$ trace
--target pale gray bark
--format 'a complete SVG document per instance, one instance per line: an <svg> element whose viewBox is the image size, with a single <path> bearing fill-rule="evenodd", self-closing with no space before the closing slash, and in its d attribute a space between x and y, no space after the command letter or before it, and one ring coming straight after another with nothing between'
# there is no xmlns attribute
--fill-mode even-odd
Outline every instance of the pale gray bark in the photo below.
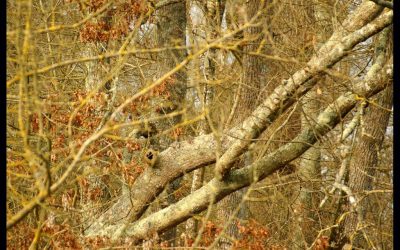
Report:
<svg viewBox="0 0 400 250"><path fill-rule="evenodd" d="M312 191L319 190L318 183L314 181L321 178L321 168L320 161L321 153L319 147L319 143L317 143L303 154L299 165L298 176L301 184L296 187L295 193L299 192L298 196L294 202L293 209L294 218L293 219L293 237L294 239L292 249L301 249L308 248L313 241L318 232L319 225L318 220L318 211L316 211L318 200L318 194ZM325 1L315 0L312 1L313 7L313 18L316 28L320 32L316 34L316 49L319 49L332 33L332 26L333 2L330 0ZM312 128L315 123L316 116L319 112L321 101L316 89L315 88L305 94L301 102L302 106L301 127L304 128L308 127ZM325 79L323 76L319 83L323 84Z"/></svg>
<svg viewBox="0 0 400 250"><path fill-rule="evenodd" d="M375 29L375 23L383 23L387 15L391 16L390 12L385 13L372 23L371 21L383 10L374 4L369 2L365 2L345 20L342 26L347 28L338 29L331 37L312 58L308 63L306 67L292 75L288 80L284 81L282 85L278 86L262 105L257 108L253 114L253 119L248 119L243 123L242 131L238 133L238 140L222 155L217 164L216 168L217 178L222 179L224 175L230 168L237 156L241 155L247 148L251 141L247 139L257 138L271 120L277 116L276 111L281 110L280 108L285 109L287 104L291 104L291 100L286 97L293 95L294 91L302 86L316 75L322 73L327 68L331 67L347 54L345 51L350 49L360 42L366 39L365 35L370 36L379 31L390 23L391 17L389 17L388 23L379 29L369 35L366 34ZM261 114L257 112L266 108L270 110Z"/></svg>
<svg viewBox="0 0 400 250"><path fill-rule="evenodd" d="M366 111L366 114L362 116L364 126L360 128L357 137L358 140L355 146L353 157L350 163L349 178L347 185L356 198L359 203L355 204L356 208L351 210L352 213L347 216L340 228L339 234L335 240L338 248L347 243L356 247L371 248L370 242L363 238L362 229L364 225L365 212L368 205L368 198L365 198L361 201L363 191L367 191L372 189L373 184L375 177L375 168L378 161L378 153L380 150L385 136L385 132L389 121L390 114L390 110L392 106L393 90L390 85L385 90L369 101L376 104L370 104ZM389 39L390 29L387 28L379 34L375 50L377 56L373 68L381 68L386 57L387 44ZM353 208L353 202L349 201L349 207ZM374 72L368 72L367 79Z"/></svg>
<svg viewBox="0 0 400 250"><path fill-rule="evenodd" d="M393 9L393 3L389 1L385 0L369 0L377 4L378 5L380 5L387 8Z"/></svg>
<svg viewBox="0 0 400 250"><path fill-rule="evenodd" d="M186 10L187 36L189 40L189 44L194 47L197 43L199 38L195 35L199 25L194 23L192 19L191 12L191 8L196 5L196 1L190 0L186 2ZM199 72L201 61L200 59L196 59L188 64L188 86L194 86L197 79L200 79L198 71ZM184 245L187 245L189 239L194 239L196 236L198 225L197 221L195 219L191 218L186 221L185 228L184 241ZM201 187L203 183L204 173L205 168L201 168L193 171L191 188L190 192L192 193ZM194 91L187 94L194 96L197 94ZM190 99L195 99L194 97ZM191 53L191 51L188 52Z"/></svg>
<svg viewBox="0 0 400 250"><path fill-rule="evenodd" d="M190 17L187 20L188 37L191 45L194 45L193 50L195 50L197 44L200 44L209 41L215 40L217 36L217 32L221 27L222 14L224 10L223 4L215 0L210 0L203 3L192 1L187 1L187 12L190 11L191 6L195 6L200 9L201 9L206 13L202 13L206 20L204 23L193 23ZM197 95L198 100L196 100L202 104L198 111L201 112L205 109L209 109L212 104L214 93L210 83L215 79L215 71L217 66L216 56L217 56L215 47L211 49L207 51L203 58L196 59L190 63L191 71L190 69L191 75L189 76L190 86L197 86L197 92L193 95ZM205 168L201 168L193 171L192 179L191 192L192 193L200 188L203 184ZM192 218L186 221L186 229L185 233L186 239L195 239L197 235L199 223ZM199 123L199 135L207 134L211 132L208 118ZM204 86L199 84L199 81L204 82ZM201 70L201 63L203 66L203 70ZM195 13L195 15L200 15L199 13ZM186 15L189 16L190 12ZM205 39L201 36L205 36Z"/></svg>
<svg viewBox="0 0 400 250"><path fill-rule="evenodd" d="M373 6L368 8L361 6L362 14L357 11L346 20L347 27L354 32L340 32L346 33L344 37L334 34L322 48L327 53L319 53L310 60L306 67L296 72L292 77L276 88L270 96L240 125L226 132L234 137L226 136L221 139L224 151L235 142L234 152L242 153L248 145L248 141L237 140L232 138L255 138L263 132L268 126L272 122L293 103L293 95L303 95L309 88L315 84L314 77L333 65L346 55L348 51L357 44L380 31L392 23L392 11L384 13L369 24L371 14L378 12ZM135 197L131 201L129 197L123 196L104 214L87 230L87 234L94 234L106 224L108 225L114 221L125 218L129 215L130 221L135 221L141 216L148 205L163 189L166 184L185 173L215 162L216 143L211 134L196 137L192 140L172 144L169 148L159 154L159 167L155 169L147 168L131 187L131 197Z"/></svg>
<svg viewBox="0 0 400 250"><path fill-rule="evenodd" d="M202 211L207 208L210 202L219 200L231 193L260 180L268 176L291 161L297 158L314 144L319 136L324 136L336 126L354 107L357 103L356 94L348 92L339 97L322 112L318 115L317 124L313 129L307 128L301 131L291 143L288 143L277 150L248 166L241 169L230 172L224 181L220 181L216 178L212 179L209 183L190 195L184 198L178 202L162 210L134 223L123 229L117 226L110 226L106 227L96 233L102 235L112 235L117 238L124 234L137 239L141 239L147 237L151 232L162 231L185 220L194 214ZM374 95L389 85L393 75L393 59L391 58L386 64L384 68L380 70L372 69L376 73L358 84L356 93L367 98Z"/></svg>

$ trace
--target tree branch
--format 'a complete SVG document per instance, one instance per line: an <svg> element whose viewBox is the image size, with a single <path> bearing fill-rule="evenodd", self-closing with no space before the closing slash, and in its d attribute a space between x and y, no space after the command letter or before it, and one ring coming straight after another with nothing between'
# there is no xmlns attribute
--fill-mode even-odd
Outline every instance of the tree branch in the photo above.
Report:
<svg viewBox="0 0 400 250"><path fill-rule="evenodd" d="M364 2L356 11L345 20L343 26L347 29L340 29L336 31L307 64L307 66L293 75L281 85L276 88L273 92L253 113L243 124L243 129L236 135L239 139L224 153L218 161L215 171L217 179L221 180L231 167L236 158L242 154L247 148L251 142L249 139L257 138L278 115L280 110L284 110L293 103L292 99L301 87L316 75L323 73L324 69L331 67L345 56L347 52L360 42L375 34L391 23L392 16L387 18L384 22L385 17L381 16L376 20L371 23L370 22L383 10L372 3ZM377 29L375 26L383 25ZM308 91L303 91L302 95Z"/></svg>
<svg viewBox="0 0 400 250"><path fill-rule="evenodd" d="M393 11L388 11L369 24L370 18L380 11L375 4L368 2L358 8L363 11L357 11L345 21L346 27L354 29L353 33L348 34L347 30L340 33L348 36L338 38L339 34L334 34L328 42L319 51L328 51L324 54L319 54L311 59L308 66L298 71L281 85L276 88L273 92L242 124L230 130L222 139L223 150L231 148L224 158L229 164L233 157L237 156L244 152L251 140L241 140L232 138L250 139L256 138L283 112L300 96L306 93L315 83L317 74L323 74L325 69L330 67L344 57L354 46L380 31L392 23ZM131 195L134 199L130 199L129 195L123 196L87 230L87 234L92 234L101 229L103 225L129 217L129 221L134 221L140 218L147 207L162 190L166 184L187 172L215 162L215 155L216 143L211 134L198 137L191 141L187 141L174 144L169 148L161 153L158 167L154 169L146 169L142 175L138 177L131 189ZM131 206L131 210L126 209Z"/></svg>
<svg viewBox="0 0 400 250"><path fill-rule="evenodd" d="M196 214L204 210L209 206L211 201L218 201L235 191L265 178L277 170L300 156L315 143L317 142L318 138L325 135L335 127L347 113L351 111L358 102L357 95L361 95L367 98L376 94L392 83L393 71L393 60L391 57L387 62L384 68L381 68L380 72L360 83L357 93L348 92L339 97L336 101L328 106L324 111L319 114L316 127L310 128L306 128L300 132L298 136L294 139L295 143L289 143L279 148L279 149L257 161L249 166L229 173L225 181L220 181L214 177L208 184L176 203L137 222L131 224L124 230L117 226L111 226L100 232L106 235L112 235L116 238L124 234L135 239L142 239L152 235L155 232L159 232L176 225ZM296 143L303 140L304 143Z"/></svg>
<svg viewBox="0 0 400 250"><path fill-rule="evenodd" d="M393 9L393 4L394 3L383 0L369 0L377 4L378 5L388 8Z"/></svg>

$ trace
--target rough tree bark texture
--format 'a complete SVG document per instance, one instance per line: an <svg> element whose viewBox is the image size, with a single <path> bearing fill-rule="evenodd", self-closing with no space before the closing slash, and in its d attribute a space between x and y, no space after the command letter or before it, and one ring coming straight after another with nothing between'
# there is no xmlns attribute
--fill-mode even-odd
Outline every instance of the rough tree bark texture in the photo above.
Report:
<svg viewBox="0 0 400 250"><path fill-rule="evenodd" d="M298 71L290 78L282 82L264 102L270 102L268 108L275 111L278 106L280 110L286 110L287 105L291 105L294 100L285 99L293 93L288 92L288 87L294 85L298 87L305 87L306 83L317 75L322 74L325 69L330 67L339 61L346 55L346 47L350 45L349 49L357 44L351 45L351 44L368 33L367 30L371 30L376 23L381 23L388 15L392 15L390 11L386 13L372 23L367 25L366 24L372 21L382 12L382 8L373 3L365 2L344 21L340 30L339 28L312 58L303 69ZM219 159L216 167L217 177L221 180L223 176L232 166L237 156L243 154L251 143L251 139L256 138L263 132L267 125L259 120L260 116L252 117L254 119L248 119L243 123L237 140L234 143ZM272 112L265 112L261 117L271 120L270 114L274 120L277 116ZM310 87L314 86L316 82L312 83ZM332 56L342 54L340 57ZM247 130L250 126L254 129ZM260 106L253 112L257 112ZM262 126L257 125L262 123ZM343 46L336 46L340 44Z"/></svg>
<svg viewBox="0 0 400 250"><path fill-rule="evenodd" d="M219 181L216 177L194 193L184 198L173 205L166 208L150 216L130 225L122 231L118 226L108 226L97 232L100 235L112 235L116 238L120 237L122 232L136 239L141 239L156 231L162 231L185 220L194 214L202 211L207 208L211 201L218 201L229 194L239 189L251 184L256 180L261 180L301 155L314 144L319 136L324 136L336 126L346 114L350 112L359 101L355 98L359 95L369 98L388 86L382 83L393 77L393 60L391 58L382 69L374 72L373 76L360 82L355 89L356 94L348 92L340 96L323 111L318 117L318 125L312 129L306 128L291 142L281 147L277 150L246 167L230 172L224 181ZM298 143L300 141L305 143Z"/></svg>
<svg viewBox="0 0 400 250"><path fill-rule="evenodd" d="M347 216L342 225L338 241L338 248L342 247L346 243L355 246L353 247L371 248L370 244L362 235L363 222L365 215L365 211L368 206L368 197L363 198L363 191L371 190L373 185L376 165L378 161L378 154L381 148L384 139L387 126L389 121L393 99L393 90L390 84L383 92L371 99L365 115L361 118L367 126L360 128L352 160L350 164L348 186L356 197L359 203L353 204L359 208ZM387 28L379 34L375 51L378 56L375 59L377 64L382 64L387 56L385 52L386 48L388 48L388 44L390 29ZM350 201L349 208L353 206Z"/></svg>
<svg viewBox="0 0 400 250"><path fill-rule="evenodd" d="M292 249L303 249L308 247L313 241L319 230L319 226L317 213L318 199L318 194L312 191L319 190L320 183L314 181L321 178L321 171L320 160L321 154L318 143L317 143L303 154L300 163L298 174L301 184L297 186L299 194L294 203L293 209L294 215L293 229L294 239ZM315 24L315 30L319 31L315 36L316 46L317 51L332 34L332 26L331 21L333 10L333 2L330 0L312 0L313 13L313 17ZM309 127L312 128L315 124L316 115L319 113L321 103L319 99L320 98L315 88L306 94L302 100L302 105L301 128ZM323 84L324 77L318 82Z"/></svg>
<svg viewBox="0 0 400 250"><path fill-rule="evenodd" d="M168 46L172 48L164 52L161 52L158 58L160 67L160 77L172 69L178 64L184 60L186 56L186 52L183 50L173 50L173 46L184 46L186 43L186 7L184 2L181 2L173 4L160 8L157 12L157 43L158 47L164 47ZM163 114L170 113L182 107L182 101L184 100L186 91L186 80L187 82L186 70L181 70L172 76L174 83L167 87L171 94L169 100L171 103L165 107L161 105L161 110L156 112ZM161 132L164 127L168 128L171 127L171 124L175 124L179 122L181 118L180 116L173 118L172 122L168 121L163 124L158 124ZM159 143L162 150L168 147L173 142L166 137L162 137L162 139ZM166 102L167 100L162 100Z"/></svg>
<svg viewBox="0 0 400 250"><path fill-rule="evenodd" d="M381 11L367 2L347 18L343 24L346 30L336 32L314 57L308 62L306 67L298 71L276 88L270 96L266 98L242 124L228 131L227 134L235 137L225 136L222 139L223 150L235 146L228 155L243 152L248 145L246 141L238 140L233 138L256 138L272 122L293 103L293 95L303 95L308 88L314 86L313 78L342 59L355 45L380 31L392 23L393 14L391 11L383 14L375 20L371 22ZM87 236L106 232L102 228L126 217L129 212L130 221L138 220L149 204L162 190L165 185L184 173L215 162L215 155L216 143L211 134L196 137L192 140L180 142L172 145L160 154L159 169L146 169L138 178L131 188L131 199L124 196L103 215L86 231ZM126 207L132 207L128 212Z"/></svg>
<svg viewBox="0 0 400 250"><path fill-rule="evenodd" d="M92 174L95 172L99 172L96 169L98 165L97 165L95 160L90 160L82 169L83 174L86 178L87 182L87 186L81 185L80 192L80 204L84 212L83 217L86 223L90 223L90 220L86 219L91 218L97 213L98 213L100 208L99 203L94 203L90 196L91 196L91 193L105 190L105 186L101 179L97 174ZM97 91L101 92L104 88L97 89L102 82L104 76L105 68L109 68L109 58L105 64L100 63L97 61L93 61L86 63L87 71L87 75L85 81L85 87L86 93L90 93L93 91ZM107 48L107 44L100 42L96 42L92 43L86 43L84 53L86 57L96 56L103 53L103 48ZM105 17L103 21L108 21ZM109 103L111 100L109 97ZM97 109L95 112L99 112ZM100 199L103 201L106 199Z"/></svg>
<svg viewBox="0 0 400 250"><path fill-rule="evenodd" d="M177 45L181 46L186 44L186 5L184 1L160 8L157 12L158 21L157 26L158 33L157 40L158 47L173 46ZM171 94L170 105L162 109L161 113L166 114L181 108L186 94L186 85L187 78L185 69L173 75L174 80L174 84L168 87ZM160 57L158 58L160 65L160 77L185 59L186 55L184 50L168 50L165 52L160 53ZM166 189L167 201L166 207L167 206L176 202L174 191L176 191L180 185L181 178L179 178L170 183ZM175 246L176 231L176 227L173 227L165 232L161 239L165 241L169 241L170 246ZM180 122L181 118L180 116L172 118L172 121L168 119L164 123L158 124L157 128L159 131L163 131ZM164 150L173 142L168 136L160 136L156 146L159 150Z"/></svg>
<svg viewBox="0 0 400 250"><path fill-rule="evenodd" d="M243 48L244 54L242 58L242 80L240 84L239 89L236 109L230 126L235 126L243 122L244 119L249 116L254 109L260 102L258 99L261 88L262 90L263 77L263 58L248 54L250 52L255 52L260 48L260 43L263 39L261 26L247 28L244 32L244 39L248 40L247 44ZM222 220L222 225L226 228L225 233L228 237L222 237L219 244L219 249L230 249L232 245L232 240L236 240L240 238L237 225L242 220L246 220L249 215L249 210L246 201L242 201L248 188L244 188L229 195L218 204L218 218ZM249 0L244 4L248 18L251 19L258 11L262 11L263 7L260 0ZM233 167L235 169L241 168L252 163L250 150L242 157L236 161ZM240 208L237 214L232 214L239 205ZM235 219L229 220L232 215Z"/></svg>
<svg viewBox="0 0 400 250"><path fill-rule="evenodd" d="M187 36L189 43L193 48L189 53L191 54L193 50L195 50L198 38L196 34L197 26L193 21L191 14L191 9L196 5L196 1L188 0L186 3L186 16ZM201 59L196 59L189 63L188 68L188 86L194 86L197 79L200 79L199 75L200 63ZM203 182L204 174L204 168L200 168L193 171L191 188L191 193L192 193L201 187ZM196 235L198 224L196 220L191 218L186 221L185 228L185 232L186 238L183 240L187 241L190 237L190 239L195 239ZM190 99L196 99L192 97L197 93L193 92L189 92L186 94L191 95Z"/></svg>
<svg viewBox="0 0 400 250"><path fill-rule="evenodd" d="M204 14L206 21L206 28L200 24L195 24L187 17L188 36L190 40L190 44L194 45L198 43L202 43L214 40L217 38L217 33L221 28L222 18L225 7L225 1L212 0L201 3L194 1L187 1L187 12L190 11L191 6L195 5L204 10ZM193 61L191 71L191 86L195 86L196 82L204 77L205 86L196 90L202 93L196 93L200 101L205 108L209 109L209 106L212 105L214 93L214 89L210 86L215 78L215 72L217 65L217 52L215 48L213 48L207 51L203 59L199 58ZM191 189L191 193L202 187L205 172L205 168L201 168L193 171L193 175ZM186 222L186 233L189 238L194 239L196 236L198 224L195 220L191 218ZM207 119L200 122L199 135L210 134L211 130ZM204 74L199 74L201 70L200 64L203 64ZM206 39L205 42L201 35L205 35Z"/></svg>

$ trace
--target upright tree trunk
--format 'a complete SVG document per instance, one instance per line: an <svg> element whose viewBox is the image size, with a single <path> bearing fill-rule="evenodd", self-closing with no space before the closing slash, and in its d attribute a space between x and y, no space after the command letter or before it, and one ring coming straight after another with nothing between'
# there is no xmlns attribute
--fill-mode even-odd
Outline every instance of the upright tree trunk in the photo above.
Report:
<svg viewBox="0 0 400 250"><path fill-rule="evenodd" d="M378 154L381 148L385 135L390 116L393 99L393 88L388 86L385 90L378 94L371 100L365 115L361 118L366 126L361 127L358 133L358 141L354 150L354 156L350 165L348 185L356 200L348 200L350 213L345 219L340 228L338 243L337 247L340 248L346 243L355 247L368 248L372 247L366 238L364 238L362 232L364 224L365 213L368 206L368 197L363 197L363 192L372 189L373 183L375 176L375 169L378 162ZM387 28L378 35L376 50L377 57L376 60L386 60L385 51L388 45L390 30Z"/></svg>
<svg viewBox="0 0 400 250"><path fill-rule="evenodd" d="M158 20L157 25L158 32L157 41L158 47L161 47L177 45L181 46L186 44L186 7L184 1L165 6L157 11L157 16ZM170 106L161 109L161 114L166 114L181 108L185 97L187 76L185 71L180 71L172 76L174 83L167 88L171 96L168 101L170 102ZM182 50L175 50L171 49L161 53L159 57L160 69L160 76L161 76L172 69L178 64L185 59L186 53ZM170 183L166 190L168 205L175 203L176 199L173 193L180 185L181 178L180 178ZM151 147L155 147L160 150L164 150L166 148L173 142L169 136L160 136L160 139ZM176 237L176 226L166 231L162 237L162 240L170 242L170 246L175 246L174 241ZM180 117L175 117L170 120L168 119L164 122L157 123L157 129L162 131L180 122Z"/></svg>
<svg viewBox="0 0 400 250"><path fill-rule="evenodd" d="M186 9L184 1L179 3L171 4L163 7L157 11L157 43L158 47L170 47L171 49L160 53L158 58L159 64L159 77L171 70L178 64L184 60L186 56L186 52L183 50L174 50L172 46L182 46L186 44ZM170 113L182 107L182 104L185 97L187 76L185 70L181 70L172 76L174 83L167 86L170 96L165 100L165 97L162 101L168 101L169 105L165 107L163 105L160 110L155 112L163 114ZM157 124L157 129L163 129L170 128L171 124L175 124L180 121L180 115L170 120ZM172 141L169 136L161 136L158 145L161 149L167 148ZM162 105L161 101L159 104Z"/></svg>
<svg viewBox="0 0 400 250"><path fill-rule="evenodd" d="M187 25L189 34L190 44L193 45L214 41L217 37L218 33L221 29L222 18L225 7L225 0L208 0L203 3L201 3L194 1L188 1L187 7L188 5L195 4L203 10L204 10L205 27L200 31L199 29L201 25L190 22L188 17L187 19ZM202 109L207 108L209 111L213 101L214 91L212 84L215 79L216 68L220 65L217 64L217 50L214 48L210 48L206 53L204 57L196 59L190 63L191 67L191 75L189 76L191 81L191 86L195 86L197 83L194 81L204 82L204 85L199 85L197 96L199 101L202 103ZM193 171L193 175L191 189L191 194L202 186L205 172L205 167ZM192 239L196 238L198 229L198 223L192 218L186 222L186 233L188 237ZM211 132L210 126L207 119L200 122L199 133L202 134L207 134ZM201 63L203 66L204 74L199 74L201 71ZM205 39L201 37L204 35ZM196 46L193 47L194 51ZM198 4L204 4L201 6Z"/></svg>
<svg viewBox="0 0 400 250"><path fill-rule="evenodd" d="M82 170L87 182L87 186L82 186L80 191L81 195L80 203L84 214L83 219L93 218L99 210L99 204L105 203L100 200L91 198L91 194L95 192L104 191L106 186L104 184L97 174L92 174L98 172L96 169L98 165L94 159L92 159L86 163ZM86 62L87 71L87 75L85 81L85 90L87 94L91 93L93 91L101 92L104 88L97 89L104 79L103 79L106 66L109 67L109 58L104 65L97 60ZM107 43L95 41L95 42L86 43L84 53L86 57L91 57L96 56L105 52L102 48L107 47ZM91 102L95 102L92 98ZM100 199L104 198L102 195ZM110 97L108 101L111 101ZM97 109L95 112L99 112ZM101 115L100 113L95 115Z"/></svg>
<svg viewBox="0 0 400 250"><path fill-rule="evenodd" d="M187 32L187 36L189 40L189 45L192 46L192 49L187 49L191 52L188 53L193 53L196 47L198 37L195 35L197 28L192 19L191 14L192 7L196 4L196 1L190 0L186 2L186 14ZM188 72L187 77L189 86L194 86L197 79L201 79L200 78L198 73L200 68L200 58L196 58L196 59L190 62L188 66ZM198 229L198 224L194 218L191 218L186 221L185 226L185 232L184 245L187 245L189 239L192 240L196 237L197 227ZM204 168L200 168L193 171L191 189L191 193L198 189L202 186L204 175ZM195 103L195 98L193 98L195 91L187 93Z"/></svg>
<svg viewBox="0 0 400 250"><path fill-rule="evenodd" d="M294 233L293 249L303 249L311 244L318 233L318 218L316 209L319 203L317 194L312 191L319 190L320 183L314 181L321 178L321 172L320 159L321 155L318 142L315 146L310 148L303 154L298 171L298 175L301 183L299 187L299 194L294 203L294 218L293 225ZM316 42L315 47L316 51L327 40L332 33L331 15L333 4L331 0L313 0L313 18L315 21L315 30L319 31L315 35ZM316 115L320 112L320 103L317 91L314 89L308 92L304 97L302 101L302 106L303 112L301 118L301 129L315 126Z"/></svg>
<svg viewBox="0 0 400 250"><path fill-rule="evenodd" d="M363 221L365 217L365 213L368 206L368 198L363 196L363 192L372 189L373 182L375 174L375 169L378 159L377 155L382 145L389 119L391 112L385 109L391 109L393 90L389 87L376 96L377 103L380 107L370 105L367 113L364 118L367 126L363 128L358 137L359 141L356 145L354 153L354 157L350 168L349 175L348 186L357 199L356 201L348 201L349 205L347 206L352 212L346 217L337 237L339 238L338 243L334 249L341 249L345 243L358 248L369 249L371 246L362 235L363 225Z"/></svg>
<svg viewBox="0 0 400 250"><path fill-rule="evenodd" d="M250 52L255 52L259 49L260 43L263 39L262 34L262 27L258 26L256 27L251 27L244 31L244 39L249 39L248 43L243 48L244 54L242 60L243 69L242 80L239 91L238 102L232 121L232 127L243 121L259 103L258 97L262 86L262 78L263 62L259 57L247 54ZM228 237L222 237L219 243L220 249L230 249L232 245L232 239L239 239L240 237L238 230L237 223L241 220L247 219L249 215L248 207L245 200L242 202L244 195L247 191L247 187L235 192L228 196L220 202L219 215L223 222L229 223L223 227L227 227L224 234ZM245 3L246 12L249 21L258 11L261 11L264 6L261 6L261 1L257 0L250 0ZM238 160L233 168L241 168L252 163L253 159L250 150L244 156L244 157ZM238 213L234 215L232 212L238 208L240 206ZM233 220L229 221L230 216L234 216Z"/></svg>

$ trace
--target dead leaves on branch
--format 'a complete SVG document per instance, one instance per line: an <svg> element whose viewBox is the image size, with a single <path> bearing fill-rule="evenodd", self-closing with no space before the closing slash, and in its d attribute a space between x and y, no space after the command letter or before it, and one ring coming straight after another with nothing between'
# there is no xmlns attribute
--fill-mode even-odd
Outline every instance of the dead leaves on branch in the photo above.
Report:
<svg viewBox="0 0 400 250"><path fill-rule="evenodd" d="M118 40L126 36L133 28L132 24L142 16L147 14L150 10L149 4L147 1L137 0L131 0L126 2L115 4L111 9L106 12L105 17L108 21L101 20L93 22L87 22L80 31L80 40L85 43L96 42L107 42L111 40ZM86 8L91 12L96 12L108 2L104 0L91 0L86 3L78 2L81 10L86 9ZM153 20L150 16L149 21L152 22Z"/></svg>

